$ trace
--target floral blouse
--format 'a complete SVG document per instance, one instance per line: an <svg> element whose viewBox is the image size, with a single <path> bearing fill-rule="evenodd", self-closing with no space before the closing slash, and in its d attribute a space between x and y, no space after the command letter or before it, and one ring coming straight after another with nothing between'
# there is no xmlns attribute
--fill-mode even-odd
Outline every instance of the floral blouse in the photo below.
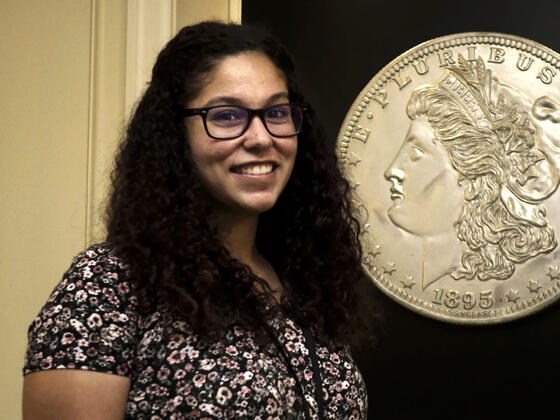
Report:
<svg viewBox="0 0 560 420"><path fill-rule="evenodd" d="M126 407L126 418L145 419L207 419L211 418L292 419L366 419L367 395L363 380L347 349L343 347L317 345L310 332L301 328L288 318L278 315L269 322L269 329L276 340L271 344L257 345L254 334L234 324L226 328L218 340L202 341L192 330L186 322L173 316L163 307L148 316L139 315L133 286L127 277L127 267L106 244L95 245L78 255L29 329L24 374L48 369L77 369L111 373L130 377L131 386Z"/></svg>

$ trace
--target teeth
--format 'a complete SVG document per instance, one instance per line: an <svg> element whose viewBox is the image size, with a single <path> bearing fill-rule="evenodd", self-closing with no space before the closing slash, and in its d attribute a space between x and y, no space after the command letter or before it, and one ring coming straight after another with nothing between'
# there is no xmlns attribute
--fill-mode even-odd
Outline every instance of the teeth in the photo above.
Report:
<svg viewBox="0 0 560 420"><path fill-rule="evenodd" d="M237 172L244 174L257 175L264 174L272 172L273 168L273 164L265 164L263 165L247 166L239 168Z"/></svg>

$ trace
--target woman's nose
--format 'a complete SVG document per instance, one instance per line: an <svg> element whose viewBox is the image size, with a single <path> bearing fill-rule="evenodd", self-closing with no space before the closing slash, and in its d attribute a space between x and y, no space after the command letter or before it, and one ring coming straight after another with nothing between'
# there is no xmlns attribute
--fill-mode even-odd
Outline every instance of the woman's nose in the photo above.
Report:
<svg viewBox="0 0 560 420"><path fill-rule="evenodd" d="M248 148L256 148L254 147L264 148L268 147L273 143L272 135L268 131L264 123L258 115L255 115L250 122L247 130L244 134L245 140L243 143L244 146Z"/></svg>
<svg viewBox="0 0 560 420"><path fill-rule="evenodd" d="M400 169L396 167L393 164L385 171L384 176L389 182L393 179L399 180L397 181L402 182L404 181L405 174L404 170Z"/></svg>

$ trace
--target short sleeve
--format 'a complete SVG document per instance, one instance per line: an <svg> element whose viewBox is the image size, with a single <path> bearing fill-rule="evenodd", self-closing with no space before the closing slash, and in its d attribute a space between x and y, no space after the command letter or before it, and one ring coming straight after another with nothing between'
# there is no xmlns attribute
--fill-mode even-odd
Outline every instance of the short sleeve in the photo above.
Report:
<svg viewBox="0 0 560 420"><path fill-rule="evenodd" d="M137 323L137 301L128 277L126 265L114 255L111 247L105 244L98 244L87 249L74 258L71 265L28 330L28 341L23 372L27 374L40 370L61 369L76 369L89 370L129 376L135 354Z"/></svg>

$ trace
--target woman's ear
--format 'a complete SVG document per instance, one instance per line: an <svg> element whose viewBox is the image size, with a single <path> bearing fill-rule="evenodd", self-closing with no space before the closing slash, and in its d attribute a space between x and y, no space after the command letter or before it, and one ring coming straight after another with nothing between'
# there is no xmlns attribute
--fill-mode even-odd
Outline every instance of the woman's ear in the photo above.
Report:
<svg viewBox="0 0 560 420"><path fill-rule="evenodd" d="M536 100L533 106L532 112L534 117L540 120L549 120L555 123L560 123L560 103L548 96L543 96Z"/></svg>

